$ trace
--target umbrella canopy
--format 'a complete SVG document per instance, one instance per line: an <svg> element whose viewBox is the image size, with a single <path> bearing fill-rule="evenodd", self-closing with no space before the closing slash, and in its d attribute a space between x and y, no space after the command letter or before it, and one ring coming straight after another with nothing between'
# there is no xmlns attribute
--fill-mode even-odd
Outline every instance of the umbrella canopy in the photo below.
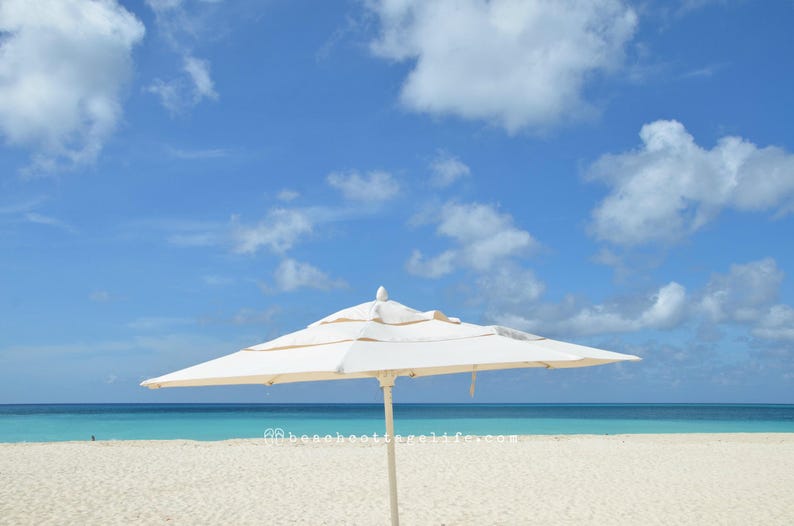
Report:
<svg viewBox="0 0 794 526"><path fill-rule="evenodd" d="M437 310L420 312L388 299L386 291L381 286L376 300L339 311L310 325L305 329L241 350L235 353L162 376L144 381L141 385L152 388L166 387L244 384L274 384L305 381L378 377L386 370L396 376L420 376L500 369L533 367L560 368L591 366L627 360L640 360L636 357L554 340L501 326L486 326L464 323Z"/></svg>
<svg viewBox="0 0 794 526"><path fill-rule="evenodd" d="M142 382L142 386L153 388L188 386L251 384L269 385L293 382L374 377L378 379L383 390L389 465L390 495L392 523L398 525L394 442L391 389L397 376L411 377L502 369L536 367L555 368L585 367L623 361L640 360L636 356L616 353L550 339L497 325L485 326L467 323L436 310L422 312L390 300L385 288L379 287L375 300L339 311L310 325L306 328L232 354Z"/></svg>

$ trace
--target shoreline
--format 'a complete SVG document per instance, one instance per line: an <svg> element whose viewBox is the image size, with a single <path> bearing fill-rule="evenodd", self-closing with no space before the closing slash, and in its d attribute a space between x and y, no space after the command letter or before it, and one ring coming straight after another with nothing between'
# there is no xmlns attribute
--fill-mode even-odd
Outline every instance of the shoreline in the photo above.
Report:
<svg viewBox="0 0 794 526"><path fill-rule="evenodd" d="M794 523L794 437L793 433L566 435L520 435L517 443L397 443L397 471L401 516L405 524L781 524ZM263 522L307 524L388 524L386 449L382 443L354 443L266 444L263 439L233 439L217 441L171 440L76 441L72 442L0 443L0 516L12 524L82 523L259 524Z"/></svg>
<svg viewBox="0 0 794 526"><path fill-rule="evenodd" d="M762 436L770 439L776 437L784 438L789 437L794 441L794 432L782 432L751 431L747 432L717 432L713 433L693 432L649 433L598 433L536 434L499 434L487 435L458 433L454 434L402 435L396 433L396 443L402 445L425 444L445 444L466 443L466 438L470 437L472 442L485 442L484 438L493 437L492 443L508 444L507 438L515 439L519 442L547 439L566 440L577 438L651 438L678 437L711 438L723 437L727 438L756 437ZM366 435L353 434L354 440L349 440L350 434L341 434L341 439L335 434L308 434L294 435L297 439L291 440L287 437L281 438L279 443L274 444L275 438L264 437L229 438L216 440L210 439L171 438L165 439L124 439L68 440L0 442L0 448L18 445L77 444L112 444L143 443L164 444L180 442L202 444L216 444L227 443L279 445L337 444L342 445L368 445L375 446L384 444L384 433L371 433ZM504 437L505 441L497 442L494 437ZM362 442L359 437L368 437L367 441ZM428 438L425 442L420 442L419 437ZM326 441L325 437L331 437L331 441ZM376 441L372 440L373 436L377 437ZM308 441L302 439L307 436Z"/></svg>

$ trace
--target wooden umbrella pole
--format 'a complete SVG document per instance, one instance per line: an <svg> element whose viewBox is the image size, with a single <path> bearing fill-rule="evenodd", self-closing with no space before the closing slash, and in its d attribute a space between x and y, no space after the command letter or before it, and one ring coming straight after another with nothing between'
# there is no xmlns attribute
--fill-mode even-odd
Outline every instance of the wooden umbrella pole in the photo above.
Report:
<svg viewBox="0 0 794 526"><path fill-rule="evenodd" d="M379 377L380 385L382 389L384 397L384 406L388 462L388 467L390 498L391 522L392 526L399 526L399 521L397 489L395 448L393 416L392 397L392 388L394 384L395 375L387 373Z"/></svg>

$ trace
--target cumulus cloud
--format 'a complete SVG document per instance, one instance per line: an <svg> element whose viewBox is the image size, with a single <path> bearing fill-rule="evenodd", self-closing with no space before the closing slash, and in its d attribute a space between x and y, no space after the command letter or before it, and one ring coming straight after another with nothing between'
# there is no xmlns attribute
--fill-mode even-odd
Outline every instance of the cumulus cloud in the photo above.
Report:
<svg viewBox="0 0 794 526"><path fill-rule="evenodd" d="M322 290L327 290L344 287L346 284L343 280L333 279L326 273L315 267L307 263L301 262L289 258L282 261L275 271L274 274L275 283L278 290L285 291L292 291L301 288L310 288Z"/></svg>
<svg viewBox="0 0 794 526"><path fill-rule="evenodd" d="M680 323L686 311L687 303L687 296L685 288L676 282L670 282L652 294L630 301L581 306L571 296L558 304L539 305L532 308L531 313L524 315L515 311L499 313L491 313L491 319L532 332L554 335L558 334L591 335L597 334L631 332L646 329L665 329L674 327Z"/></svg>
<svg viewBox="0 0 794 526"><path fill-rule="evenodd" d="M158 32L168 44L181 58L181 67L180 74L168 80L157 78L146 88L147 92L157 95L165 108L172 114L177 114L197 105L205 100L218 100L218 95L211 74L211 67L208 60L196 57L192 49L194 44L206 30L208 16L212 11L212 2L200 2L191 8L186 7L188 3L181 0L146 0L147 5L154 11Z"/></svg>
<svg viewBox="0 0 794 526"><path fill-rule="evenodd" d="M432 185L442 188L447 187L462 178L470 175L470 168L464 163L457 158L445 152L440 152L430 165L432 176L430 181Z"/></svg>
<svg viewBox="0 0 794 526"><path fill-rule="evenodd" d="M758 324L752 331L753 335L768 340L794 342L794 309L787 305L773 305L761 318Z"/></svg>
<svg viewBox="0 0 794 526"><path fill-rule="evenodd" d="M508 259L530 251L539 244L528 232L515 227L511 215L498 212L493 206L479 203L461 204L450 202L443 206L434 221L438 223L437 234L452 239L457 246L431 258L426 258L419 250L415 250L406 265L406 269L413 274L431 278L441 277L452 272L457 268L464 267L483 272Z"/></svg>
<svg viewBox="0 0 794 526"><path fill-rule="evenodd" d="M712 322L718 323L726 321L747 322L758 320L776 300L784 275L772 258L765 259L744 264L736 264L731 266L727 274L713 274L697 302L697 308Z"/></svg>
<svg viewBox="0 0 794 526"><path fill-rule="evenodd" d="M715 273L701 289L689 294L681 284L671 282L650 293L636 295L598 304L589 304L570 295L558 303L542 302L543 285L532 274L519 268L505 269L478 285L489 307L488 317L495 322L546 335L575 335L586 336L599 334L634 332L649 329L659 330L674 329L689 323L700 326L700 334L712 334L718 326L743 326L756 338L777 341L794 341L794 309L787 305L777 303L779 292L784 276L773 258L766 258L761 260L732 265L727 273Z"/></svg>
<svg viewBox="0 0 794 526"><path fill-rule="evenodd" d="M363 175L356 171L348 172L335 172L328 175L327 180L328 184L342 193L345 198L354 201L374 203L383 202L391 199L399 193L400 188L398 183L390 173L382 171L373 171Z"/></svg>
<svg viewBox="0 0 794 526"><path fill-rule="evenodd" d="M640 149L620 154L603 156L590 167L588 177L609 185L610 193L592 212L591 231L597 239L620 245L631 246L653 243L675 243L710 222L724 209L743 211L770 211L781 214L794 210L794 156L775 146L761 148L739 137L723 137L711 150L700 147L680 122L661 120L643 126L640 133L642 144Z"/></svg>
<svg viewBox="0 0 794 526"><path fill-rule="evenodd" d="M144 25L114 0L4 0L0 6L0 132L10 144L31 148L34 152L33 163L28 172L33 175L95 160L122 115L121 97L122 91L132 71L131 51L143 39Z"/></svg>
<svg viewBox="0 0 794 526"><path fill-rule="evenodd" d="M300 238L312 232L313 222L307 214L299 210L277 208L270 211L265 218L254 225L243 225L237 217L233 218L231 235L234 252L244 254L252 254L264 247L276 253L283 253L293 247Z"/></svg>
<svg viewBox="0 0 794 526"><path fill-rule="evenodd" d="M491 121L511 132L527 127L544 127L589 110L582 94L586 80L594 74L613 70L621 65L624 55L624 47L633 34L638 21L634 11L619 0L512 1L508 0L446 0L431 2L420 0L382 0L368 3L380 20L380 32L370 47L377 56L398 61L412 61L413 67L401 89L401 102L410 110L439 115L456 115L464 118Z"/></svg>
<svg viewBox="0 0 794 526"><path fill-rule="evenodd" d="M714 274L700 296L695 306L696 311L704 317L704 324L737 323L750 327L752 335L763 340L783 342L794 342L794 309L789 305L777 303L784 275L774 259L767 258L744 264L731 265L728 274Z"/></svg>

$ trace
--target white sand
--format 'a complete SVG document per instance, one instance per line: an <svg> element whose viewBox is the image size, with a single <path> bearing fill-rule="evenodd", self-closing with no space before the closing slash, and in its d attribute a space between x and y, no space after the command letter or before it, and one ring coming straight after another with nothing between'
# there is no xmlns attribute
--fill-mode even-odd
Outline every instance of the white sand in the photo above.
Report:
<svg viewBox="0 0 794 526"><path fill-rule="evenodd" d="M794 434L727 434L718 435L648 435L544 437L521 437L517 444L473 443L397 444L397 454L401 517L405 525L459 524L735 524L794 525ZM267 445L261 440L235 440L219 442L165 441L23 444L0 444L0 524L388 524L388 511L385 445L339 444Z"/></svg>

